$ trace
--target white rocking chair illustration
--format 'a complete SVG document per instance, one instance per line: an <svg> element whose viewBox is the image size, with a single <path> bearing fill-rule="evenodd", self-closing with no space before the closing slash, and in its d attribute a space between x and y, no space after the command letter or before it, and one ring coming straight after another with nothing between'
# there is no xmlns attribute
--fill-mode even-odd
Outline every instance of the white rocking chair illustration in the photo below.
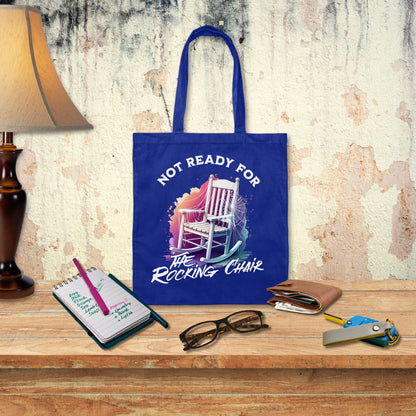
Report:
<svg viewBox="0 0 416 416"><path fill-rule="evenodd" d="M181 219L180 229L178 241L178 248L170 247L171 251L180 253L185 252L191 253L206 249L206 256L199 259L203 262L208 263L215 263L223 261L233 255L238 249L243 242L238 240L230 250L231 239L234 223L239 186L239 177L233 182L224 179L214 180L214 175L210 175L207 190L204 210L192 209L180 209ZM212 249L224 246L224 253L211 259ZM183 248L183 242L189 243L190 248ZM225 243L217 240L221 237L225 237ZM199 219L203 216L202 220L194 220L199 213Z"/></svg>

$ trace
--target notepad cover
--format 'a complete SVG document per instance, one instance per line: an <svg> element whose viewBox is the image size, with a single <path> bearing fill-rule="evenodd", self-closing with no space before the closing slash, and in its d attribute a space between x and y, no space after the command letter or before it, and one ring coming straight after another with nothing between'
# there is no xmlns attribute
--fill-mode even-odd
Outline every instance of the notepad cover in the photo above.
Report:
<svg viewBox="0 0 416 416"><path fill-rule="evenodd" d="M143 302L128 288L113 275L106 275L98 269L94 268L88 271L88 276L97 289L110 310L110 315L104 316L90 293L85 289L86 285L80 277L70 279L54 287L52 294L100 347L105 349L110 348L125 339L129 337L151 323L156 319L163 321L150 307ZM103 290L107 284L107 291Z"/></svg>

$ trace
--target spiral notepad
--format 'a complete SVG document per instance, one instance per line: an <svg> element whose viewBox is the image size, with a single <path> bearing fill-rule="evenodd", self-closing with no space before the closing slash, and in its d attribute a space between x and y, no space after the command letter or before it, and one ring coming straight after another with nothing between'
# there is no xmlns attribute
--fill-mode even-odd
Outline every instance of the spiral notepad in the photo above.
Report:
<svg viewBox="0 0 416 416"><path fill-rule="evenodd" d="M64 281L53 288L53 294L98 340L101 344L106 344L133 329L139 326L151 318L152 310L144 304L136 297L116 279L107 275L96 267L87 270L87 274L92 283L99 293L110 311L109 315L104 315L90 292L88 286L79 274L70 279Z"/></svg>

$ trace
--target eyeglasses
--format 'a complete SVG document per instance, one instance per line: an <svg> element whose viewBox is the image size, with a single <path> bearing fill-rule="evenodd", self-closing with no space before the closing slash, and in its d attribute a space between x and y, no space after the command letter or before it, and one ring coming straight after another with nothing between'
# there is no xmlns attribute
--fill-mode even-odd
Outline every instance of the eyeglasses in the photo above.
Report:
<svg viewBox="0 0 416 416"><path fill-rule="evenodd" d="M232 330L242 333L251 332L264 328L268 328L269 326L263 323L263 316L262 312L253 310L246 310L234 313L222 319L213 321L205 321L192 326L185 330L179 335L180 339L184 344L184 351L193 348L198 348L203 347L213 342L219 334Z"/></svg>

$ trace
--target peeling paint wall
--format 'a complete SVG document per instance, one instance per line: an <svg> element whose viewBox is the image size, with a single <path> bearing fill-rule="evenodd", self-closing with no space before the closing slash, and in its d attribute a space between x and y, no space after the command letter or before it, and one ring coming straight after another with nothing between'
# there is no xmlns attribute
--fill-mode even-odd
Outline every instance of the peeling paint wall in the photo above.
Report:
<svg viewBox="0 0 416 416"><path fill-rule="evenodd" d="M124 279L132 279L132 132L166 132L171 130L174 98L180 54L188 34L198 26L209 24L222 28L233 38L241 58L247 106L247 131L252 132L288 132L289 178L290 276L296 278L358 280L383 279L416 279L416 161L414 132L415 108L415 5L413 0L393 2L386 0L325 1L321 0L256 1L252 0L204 1L167 0L35 1L15 2L40 7L44 16L44 27L51 54L63 84L76 105L94 126L94 131L81 132L16 134L16 144L24 148L18 167L19 178L28 194L28 206L17 259L23 271L36 279L61 279L75 273L71 260L76 255L86 267L95 265ZM201 38L192 45L190 57L191 72L188 107L185 122L187 131L230 132L233 128L231 98L232 59L222 40Z"/></svg>

